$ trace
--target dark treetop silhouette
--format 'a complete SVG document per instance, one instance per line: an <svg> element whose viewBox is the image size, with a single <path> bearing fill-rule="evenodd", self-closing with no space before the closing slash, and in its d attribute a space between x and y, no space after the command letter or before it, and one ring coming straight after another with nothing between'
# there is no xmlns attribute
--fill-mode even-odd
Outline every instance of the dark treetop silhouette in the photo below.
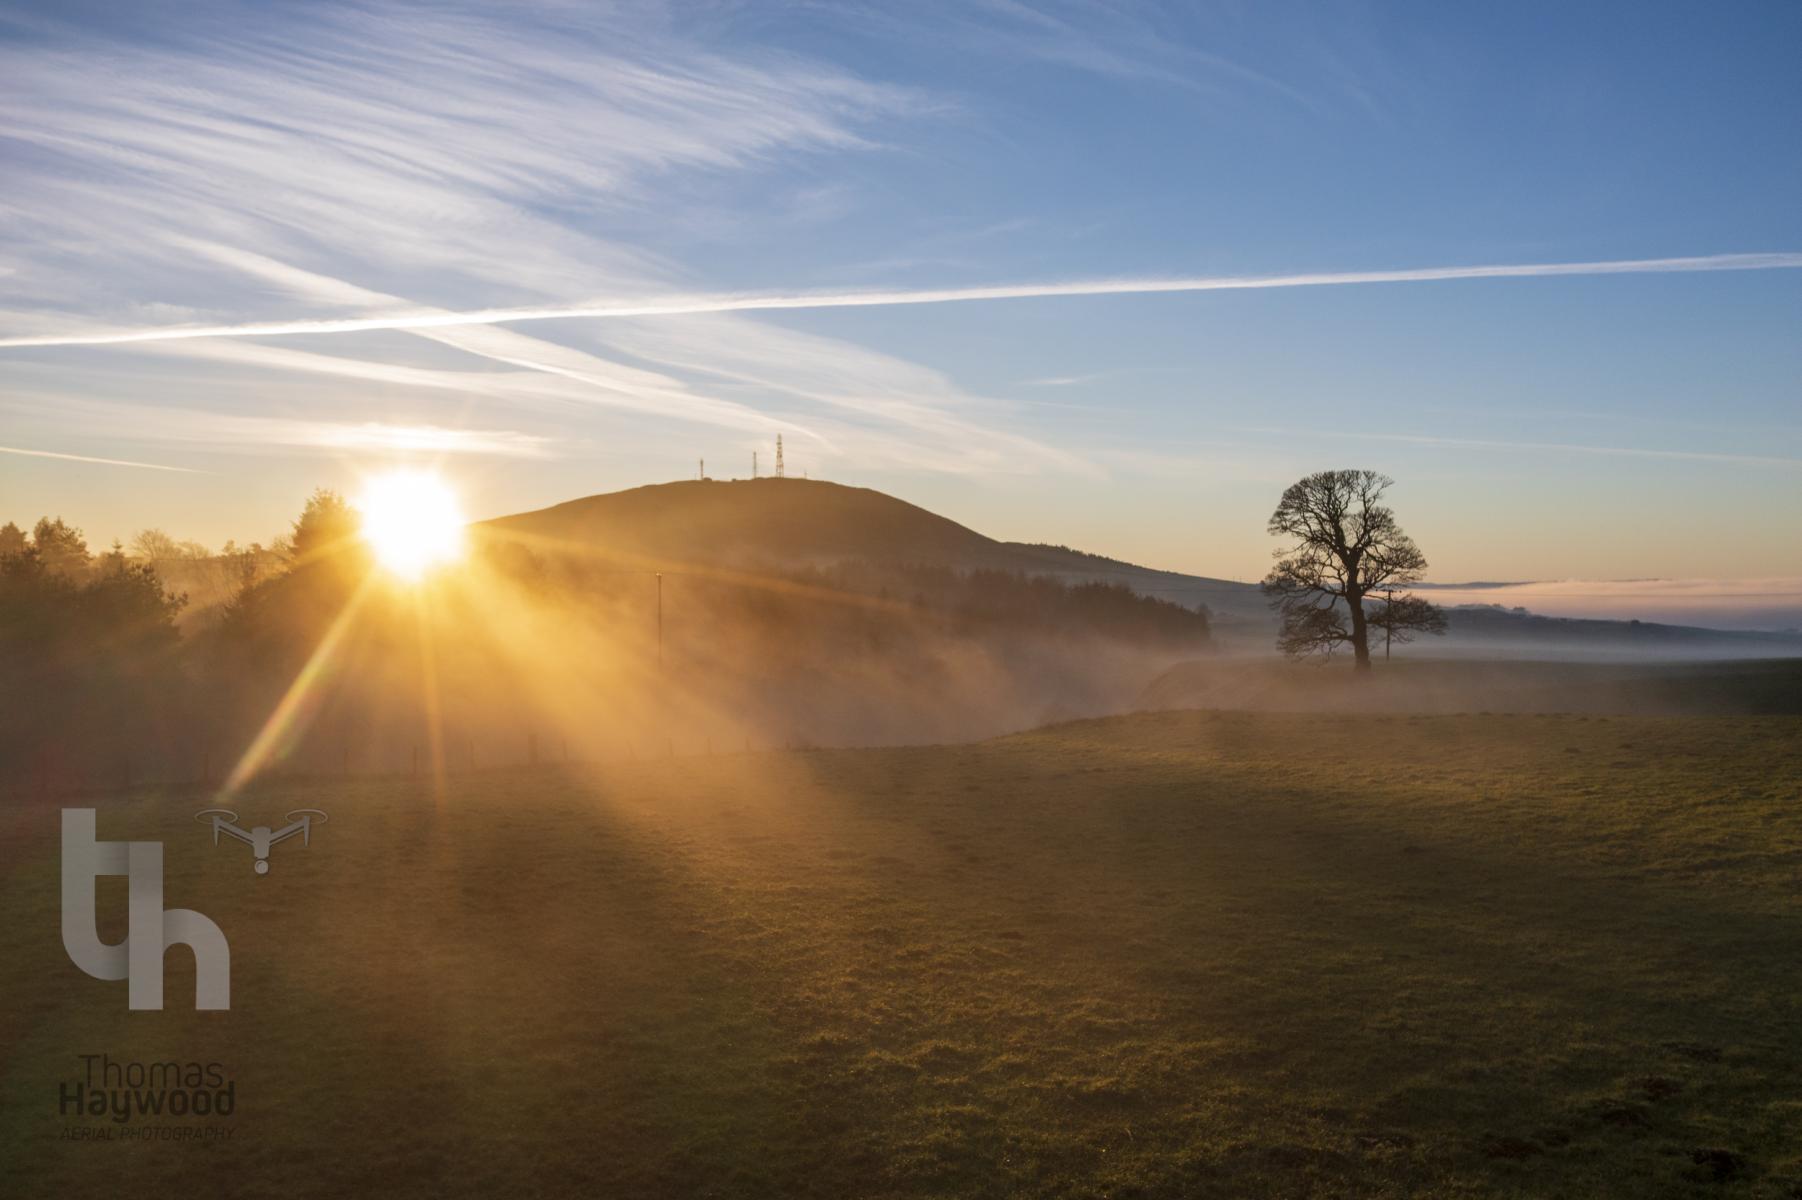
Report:
<svg viewBox="0 0 1802 1200"><path fill-rule="evenodd" d="M1423 553L1401 529L1390 509L1377 503L1394 480L1368 470L1332 470L1310 475L1287 488L1267 526L1272 535L1294 538L1294 544L1277 552L1278 561L1261 586L1282 617L1277 646L1287 655L1327 654L1349 643L1358 670L1370 668L1369 629L1375 623L1392 640L1407 641L1417 632L1444 634L1447 622L1440 608L1416 597L1394 597L1393 589L1417 582L1427 564ZM1375 594L1384 598L1376 614L1367 614L1364 602Z"/></svg>

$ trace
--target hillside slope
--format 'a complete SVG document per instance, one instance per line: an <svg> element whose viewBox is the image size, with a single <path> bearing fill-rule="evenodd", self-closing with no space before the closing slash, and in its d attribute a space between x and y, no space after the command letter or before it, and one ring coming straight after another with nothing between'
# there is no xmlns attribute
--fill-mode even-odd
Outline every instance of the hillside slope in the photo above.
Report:
<svg viewBox="0 0 1802 1200"><path fill-rule="evenodd" d="M768 478L755 480L670 482L592 496L479 524L477 533L577 544L614 557L721 566L816 566L851 560L1009 570L1057 577L1071 583L1090 581L1117 583L1188 606L1205 603L1218 615L1263 614L1263 604L1255 585L1157 570L1057 546L1003 542L883 492L822 481Z"/></svg>

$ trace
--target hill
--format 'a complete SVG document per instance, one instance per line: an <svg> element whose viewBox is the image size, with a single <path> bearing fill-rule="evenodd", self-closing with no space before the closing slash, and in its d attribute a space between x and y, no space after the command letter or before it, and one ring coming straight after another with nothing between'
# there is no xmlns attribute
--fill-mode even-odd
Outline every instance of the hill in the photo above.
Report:
<svg viewBox="0 0 1802 1200"><path fill-rule="evenodd" d="M962 567L994 566L1009 558L1001 544L934 513L876 491L819 481L767 479L739 481L684 481L650 485L578 499L547 508L485 522L476 529L581 543L612 555L716 566L781 564L791 566L824 565L849 559L940 564Z"/></svg>
<svg viewBox="0 0 1802 1200"><path fill-rule="evenodd" d="M1567 658L1666 660L1702 659L1715 660L1802 656L1802 635L1794 633L1715 629L1637 620L1552 617L1497 606L1465 605L1449 609L1450 634L1444 648L1452 652L1485 653L1499 651L1509 655Z"/></svg>
<svg viewBox="0 0 1802 1200"><path fill-rule="evenodd" d="M509 534L579 544L617 557L714 566L823 566L852 561L1005 570L1058 577L1066 582L1112 582L1188 605L1225 599L1236 608L1257 592L1253 585L1152 569L1059 546L1003 542L883 492L822 481L766 478L755 480L670 482L587 497L543 509L495 519L474 526L479 534Z"/></svg>

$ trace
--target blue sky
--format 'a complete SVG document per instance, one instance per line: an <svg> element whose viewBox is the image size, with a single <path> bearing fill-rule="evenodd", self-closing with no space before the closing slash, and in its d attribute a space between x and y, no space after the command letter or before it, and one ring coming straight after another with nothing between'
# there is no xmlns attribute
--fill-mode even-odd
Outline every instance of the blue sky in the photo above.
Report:
<svg viewBox="0 0 1802 1200"><path fill-rule="evenodd" d="M18 6L0 10L0 340L0 447L0 491L0 516L59 512L102 541L151 524L207 542L269 538L317 484L344 488L394 458L438 458L481 516L694 473L743 474L780 431L797 470L894 492L1000 537L1064 542L1173 569L1255 579L1269 559L1263 522L1285 483L1322 466L1375 466L1400 480L1392 499L1442 578L1802 577L1802 269L1684 271L725 312L323 332L308 322L514 307L608 306L653 297L852 292L1802 253L1801 9L1794 5L1054 5L310 6ZM16 345L171 328L292 322L299 333L116 345Z"/></svg>

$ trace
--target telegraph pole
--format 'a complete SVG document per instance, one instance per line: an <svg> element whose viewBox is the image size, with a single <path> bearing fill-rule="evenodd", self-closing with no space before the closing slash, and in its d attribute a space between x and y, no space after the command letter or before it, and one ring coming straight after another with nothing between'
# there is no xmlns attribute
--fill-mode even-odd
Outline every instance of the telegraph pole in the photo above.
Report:
<svg viewBox="0 0 1802 1200"><path fill-rule="evenodd" d="M1393 626L1393 616L1392 609L1394 593L1394 589L1387 589L1385 593L1384 625L1385 631L1385 661L1389 660L1391 656L1391 645Z"/></svg>

